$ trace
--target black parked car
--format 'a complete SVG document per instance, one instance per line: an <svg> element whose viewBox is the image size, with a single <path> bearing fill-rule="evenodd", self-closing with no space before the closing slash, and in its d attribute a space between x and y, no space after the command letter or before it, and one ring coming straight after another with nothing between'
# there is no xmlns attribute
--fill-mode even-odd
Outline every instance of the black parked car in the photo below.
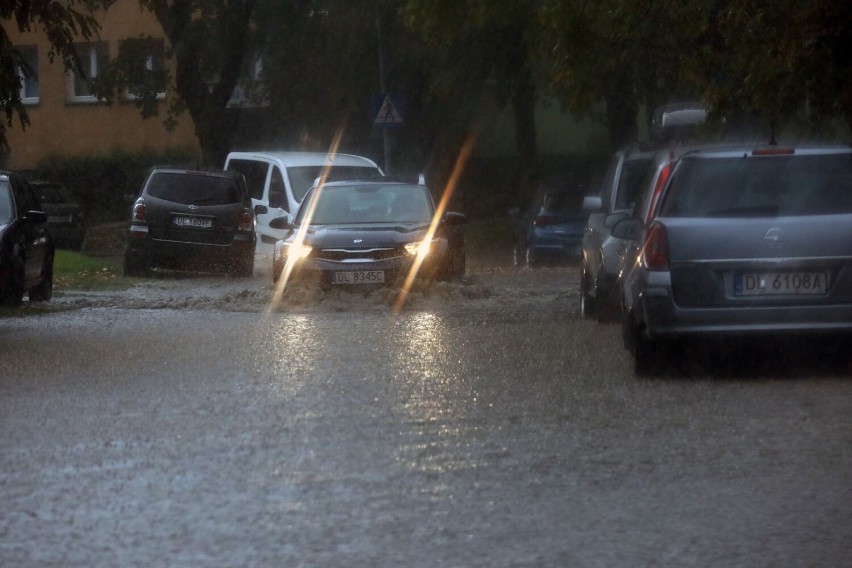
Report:
<svg viewBox="0 0 852 568"><path fill-rule="evenodd" d="M209 171L159 167L150 171L133 206L124 264L124 274L128 276L143 276L155 267L209 271L224 270L236 276L251 276L253 269L256 239L254 214L242 174L226 171Z"/></svg>
<svg viewBox="0 0 852 568"><path fill-rule="evenodd" d="M407 276L414 267L418 278L461 279L465 270L465 257L463 225L467 219L461 213L447 212L436 223L434 233L429 234L436 208L427 186L387 181L370 182L332 182L311 190L303 201L292 225L286 225L286 217L272 221L289 230L285 237L276 243L273 256L273 280L278 281L290 261L289 274L294 277L313 278L323 285L391 284Z"/></svg>
<svg viewBox="0 0 852 568"><path fill-rule="evenodd" d="M16 305L21 302L24 294L28 294L30 301L46 301L52 298L53 276L54 243L47 229L47 216L41 209L38 199L24 178L12 173L0 172L0 303L7 305Z"/></svg>
<svg viewBox="0 0 852 568"><path fill-rule="evenodd" d="M30 185L37 196L44 212L47 216L48 229L57 247L77 250L81 248L85 237L84 216L84 207L73 198L66 187L59 183L44 181L31 181Z"/></svg>

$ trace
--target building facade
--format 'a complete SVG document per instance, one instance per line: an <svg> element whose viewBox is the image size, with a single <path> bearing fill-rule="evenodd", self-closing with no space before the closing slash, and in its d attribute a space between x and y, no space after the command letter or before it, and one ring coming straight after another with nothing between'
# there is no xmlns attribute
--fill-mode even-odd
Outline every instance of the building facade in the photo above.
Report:
<svg viewBox="0 0 852 568"><path fill-rule="evenodd" d="M170 130L163 124L173 92L159 94L159 116L143 119L130 91L119 95L109 104L94 97L84 76L96 77L100 68L117 55L121 42L136 38L149 38L150 54L144 64L151 70L172 63L164 58L168 47L161 27L152 13L140 8L138 0L116 0L107 11L98 13L97 18L101 26L99 37L74 44L81 62L78 72L66 71L61 61L48 62L50 45L45 35L39 30L21 33L14 22L6 20L3 24L13 43L24 55L36 77L23 80L22 97L30 122L24 130L16 117L5 131L10 150L2 156L2 167L15 170L31 169L50 156L75 156L86 157L106 155L116 151L131 153L159 153L172 150L198 156L200 152L192 121L187 112L178 117L176 126Z"/></svg>

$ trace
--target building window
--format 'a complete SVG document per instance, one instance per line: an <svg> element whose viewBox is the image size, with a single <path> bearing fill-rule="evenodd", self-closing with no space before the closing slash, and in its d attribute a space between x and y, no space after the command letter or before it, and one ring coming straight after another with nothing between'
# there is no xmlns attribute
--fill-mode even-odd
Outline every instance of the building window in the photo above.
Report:
<svg viewBox="0 0 852 568"><path fill-rule="evenodd" d="M100 70L106 69L109 63L109 54L107 42L90 42L75 44L75 48L79 61L79 67L75 67L71 74L71 99L77 102L95 102L99 100L95 95L91 84L98 76Z"/></svg>
<svg viewBox="0 0 852 568"><path fill-rule="evenodd" d="M150 92L158 99L164 99L166 95L164 90L165 56L164 40L152 38L135 38L121 41L119 45L119 60L129 61L127 76L129 85L124 92L124 97L129 100L134 100Z"/></svg>
<svg viewBox="0 0 852 568"><path fill-rule="evenodd" d="M17 48L21 56L22 61L17 70L17 74L21 84L20 98L23 104L28 105L37 104L39 101L39 87L37 50L36 46L22 46Z"/></svg>

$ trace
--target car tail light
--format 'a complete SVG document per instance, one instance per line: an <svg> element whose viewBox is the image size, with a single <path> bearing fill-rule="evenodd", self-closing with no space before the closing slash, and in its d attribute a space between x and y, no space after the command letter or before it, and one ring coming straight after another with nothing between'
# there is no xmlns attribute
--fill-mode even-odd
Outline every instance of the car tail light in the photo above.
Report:
<svg viewBox="0 0 852 568"><path fill-rule="evenodd" d="M145 203L139 202L134 205L133 210L133 221L140 222L146 222L146 208Z"/></svg>
<svg viewBox="0 0 852 568"><path fill-rule="evenodd" d="M668 270L669 262L669 252L666 228L661 223L654 223L649 227L642 250L642 264L647 270L656 271L661 271Z"/></svg>
<svg viewBox="0 0 852 568"><path fill-rule="evenodd" d="M251 231L254 226L254 216L252 212L248 209L244 209L239 216L239 230L244 231Z"/></svg>
<svg viewBox="0 0 852 568"><path fill-rule="evenodd" d="M656 207L663 189L670 176L673 163L669 162L663 166L656 182L645 221L647 223L654 219Z"/></svg>
<svg viewBox="0 0 852 568"><path fill-rule="evenodd" d="M534 226L539 227L543 227L559 223L559 217L552 215L538 215L533 222Z"/></svg>

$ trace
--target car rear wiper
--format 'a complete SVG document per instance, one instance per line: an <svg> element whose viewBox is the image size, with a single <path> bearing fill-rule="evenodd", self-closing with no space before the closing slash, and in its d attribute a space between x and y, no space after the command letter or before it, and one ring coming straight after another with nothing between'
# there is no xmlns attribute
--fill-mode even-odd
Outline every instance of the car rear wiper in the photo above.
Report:
<svg viewBox="0 0 852 568"><path fill-rule="evenodd" d="M718 210L707 213L707 216L714 217L760 217L777 216L779 209L777 206L746 206L742 207L735 207Z"/></svg>

